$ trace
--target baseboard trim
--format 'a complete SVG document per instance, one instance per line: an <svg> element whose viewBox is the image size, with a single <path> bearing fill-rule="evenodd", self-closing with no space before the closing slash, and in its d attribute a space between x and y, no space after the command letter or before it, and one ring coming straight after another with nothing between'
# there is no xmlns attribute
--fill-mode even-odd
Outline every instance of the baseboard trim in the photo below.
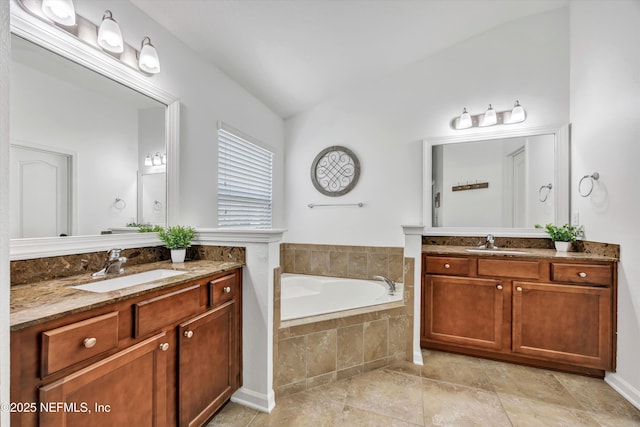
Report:
<svg viewBox="0 0 640 427"><path fill-rule="evenodd" d="M269 413L275 408L275 395L272 389L268 394L259 393L242 387L235 392L231 397L231 401L265 413Z"/></svg>
<svg viewBox="0 0 640 427"><path fill-rule="evenodd" d="M422 352L420 351L414 351L413 356L413 363L416 365L423 366L423 361Z"/></svg>
<svg viewBox="0 0 640 427"><path fill-rule="evenodd" d="M607 372L605 376L605 381L615 390L620 394L627 400L637 408L640 409L640 391L625 380L617 373L609 373Z"/></svg>

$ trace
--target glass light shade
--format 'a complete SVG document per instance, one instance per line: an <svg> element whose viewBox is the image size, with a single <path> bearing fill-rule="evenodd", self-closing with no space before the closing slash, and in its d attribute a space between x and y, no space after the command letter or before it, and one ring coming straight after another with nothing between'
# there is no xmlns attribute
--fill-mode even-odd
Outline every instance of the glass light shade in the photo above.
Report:
<svg viewBox="0 0 640 427"><path fill-rule="evenodd" d="M463 111L458 120L457 129L464 129L472 127L472 121L471 116L464 107Z"/></svg>
<svg viewBox="0 0 640 427"><path fill-rule="evenodd" d="M145 159L144 165L147 166L151 166L153 165L153 161L151 156L150 154L146 156Z"/></svg>
<svg viewBox="0 0 640 427"><path fill-rule="evenodd" d="M489 106L483 117L483 126L487 126L494 125L497 123L497 116L495 111L492 107L490 103Z"/></svg>
<svg viewBox="0 0 640 427"><path fill-rule="evenodd" d="M98 36L97 43L105 50L116 53L122 53L124 50L124 44L122 34L119 26L116 21L112 17L110 11L106 11L104 15L98 31Z"/></svg>
<svg viewBox="0 0 640 427"><path fill-rule="evenodd" d="M167 155L168 154L164 153L162 155L162 164L166 164L167 162Z"/></svg>
<svg viewBox="0 0 640 427"><path fill-rule="evenodd" d="M145 37L142 43L142 46L139 55L139 67L141 70L151 74L156 74L160 72L160 67L159 58L157 52L155 48L148 37Z"/></svg>
<svg viewBox="0 0 640 427"><path fill-rule="evenodd" d="M524 108L520 105L518 100L516 100L514 107L511 113L510 120L511 123L518 123L524 121L526 117L525 113Z"/></svg>
<svg viewBox="0 0 640 427"><path fill-rule="evenodd" d="M153 157L153 166L158 166L162 165L162 162L161 157L159 152L157 152Z"/></svg>
<svg viewBox="0 0 640 427"><path fill-rule="evenodd" d="M75 25L76 21L75 9L72 0L43 0L41 8L45 16L53 21L66 26L70 26Z"/></svg>

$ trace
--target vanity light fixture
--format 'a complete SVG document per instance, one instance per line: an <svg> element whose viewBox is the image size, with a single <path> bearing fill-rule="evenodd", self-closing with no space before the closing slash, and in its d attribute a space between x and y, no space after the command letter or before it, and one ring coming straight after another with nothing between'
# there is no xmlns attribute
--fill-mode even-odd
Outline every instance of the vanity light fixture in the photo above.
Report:
<svg viewBox="0 0 640 427"><path fill-rule="evenodd" d="M151 154L148 154L145 158L144 165L147 166L152 166L153 164L153 160Z"/></svg>
<svg viewBox="0 0 640 427"><path fill-rule="evenodd" d="M152 160L153 166L158 166L162 165L162 160L161 156L159 152L157 152L153 157L153 162Z"/></svg>
<svg viewBox="0 0 640 427"><path fill-rule="evenodd" d="M497 124L497 117L496 113L491 104L490 103L488 108L484 114L481 126L491 126Z"/></svg>
<svg viewBox="0 0 640 427"><path fill-rule="evenodd" d="M98 30L97 43L105 50L115 53L122 53L124 50L124 44L122 34L119 25L113 18L111 10L105 10L101 23Z"/></svg>
<svg viewBox="0 0 640 427"><path fill-rule="evenodd" d="M484 113L472 115L468 113L466 107L463 110L462 114L453 118L450 123L451 129L458 130L480 127L486 127L496 125L511 124L520 123L526 120L527 116L525 111L521 104L516 100L512 109L503 111L496 111L490 103L488 108Z"/></svg>
<svg viewBox="0 0 640 427"><path fill-rule="evenodd" d="M75 8L72 0L43 0L41 8L45 16L55 22L67 26L72 26L76 24L76 19Z"/></svg>
<svg viewBox="0 0 640 427"><path fill-rule="evenodd" d="M167 154L165 153L163 153L161 157L161 160L162 164L166 164L167 162Z"/></svg>
<svg viewBox="0 0 640 427"><path fill-rule="evenodd" d="M160 72L160 67L159 58L157 52L155 48L151 43L150 37L145 37L142 42L141 47L139 54L138 65L141 70L150 74L156 74Z"/></svg>

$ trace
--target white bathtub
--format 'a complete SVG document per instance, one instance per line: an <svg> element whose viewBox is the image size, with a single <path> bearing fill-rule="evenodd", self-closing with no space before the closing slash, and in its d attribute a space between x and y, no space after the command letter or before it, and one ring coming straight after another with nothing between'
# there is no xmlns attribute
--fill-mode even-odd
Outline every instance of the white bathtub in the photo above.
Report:
<svg viewBox="0 0 640 427"><path fill-rule="evenodd" d="M396 292L394 296L388 295L388 287L384 282L373 280L364 280L284 273L281 277L281 317L282 321L359 308L394 302L402 301L403 293L403 283L396 284Z"/></svg>

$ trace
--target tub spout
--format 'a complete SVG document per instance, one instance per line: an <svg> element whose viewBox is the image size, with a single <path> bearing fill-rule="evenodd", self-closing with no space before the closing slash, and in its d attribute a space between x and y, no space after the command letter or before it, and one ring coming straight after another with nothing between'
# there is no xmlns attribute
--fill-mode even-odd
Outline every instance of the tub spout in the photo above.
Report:
<svg viewBox="0 0 640 427"><path fill-rule="evenodd" d="M372 277L374 278L374 279L383 281L388 285L389 289L389 295L395 295L396 289L396 284L390 279L384 276L378 275Z"/></svg>

